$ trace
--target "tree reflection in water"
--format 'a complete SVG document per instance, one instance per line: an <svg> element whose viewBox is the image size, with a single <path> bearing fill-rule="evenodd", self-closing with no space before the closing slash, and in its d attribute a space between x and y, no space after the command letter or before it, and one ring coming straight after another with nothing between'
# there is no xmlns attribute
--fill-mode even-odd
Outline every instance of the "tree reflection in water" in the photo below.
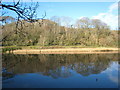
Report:
<svg viewBox="0 0 120 90"><path fill-rule="evenodd" d="M92 74L98 74L107 69L109 66L111 62L111 61L116 60L117 62L118 58L118 55L116 54L82 54L74 54L68 55L60 54L62 55L55 54L31 55L21 55L7 54L3 54L2 58L3 68L6 68L7 72L13 72L13 75L17 74L28 73L39 73L47 76L51 76L53 78L60 78L58 77L66 78L71 76L73 74L70 72L74 71L84 76L88 76ZM3 78L4 77L5 74L3 74ZM7 76L9 76L8 74Z"/></svg>

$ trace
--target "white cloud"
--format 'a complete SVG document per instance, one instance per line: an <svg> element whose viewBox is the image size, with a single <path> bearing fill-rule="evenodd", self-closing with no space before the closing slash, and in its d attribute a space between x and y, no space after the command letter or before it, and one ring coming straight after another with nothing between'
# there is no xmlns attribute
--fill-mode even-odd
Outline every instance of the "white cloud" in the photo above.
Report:
<svg viewBox="0 0 120 90"><path fill-rule="evenodd" d="M109 75L109 79L114 82L118 84L118 75L117 77L110 74Z"/></svg>
<svg viewBox="0 0 120 90"><path fill-rule="evenodd" d="M118 4L116 1L115 3L111 5L106 13L100 13L96 16L91 17L94 19L99 19L108 24L111 28L112 29L114 29L118 28L118 15L117 15L113 12L116 11L117 13L118 8Z"/></svg>
<svg viewBox="0 0 120 90"><path fill-rule="evenodd" d="M118 63L117 62L113 62L111 63L109 68L106 68L108 69L104 71L101 73L107 74L109 79L113 82L118 84L118 69L119 71L118 67ZM114 72L116 73L113 73Z"/></svg>
<svg viewBox="0 0 120 90"><path fill-rule="evenodd" d="M99 19L108 24L111 28L112 29L116 29L118 26L118 15L115 15L111 13L101 13L96 16L91 17L94 19Z"/></svg>
<svg viewBox="0 0 120 90"><path fill-rule="evenodd" d="M85 17L86 16L82 16L77 19L81 19Z"/></svg>
<svg viewBox="0 0 120 90"><path fill-rule="evenodd" d="M109 12L112 12L114 10L118 10L118 2L116 2L109 7Z"/></svg>

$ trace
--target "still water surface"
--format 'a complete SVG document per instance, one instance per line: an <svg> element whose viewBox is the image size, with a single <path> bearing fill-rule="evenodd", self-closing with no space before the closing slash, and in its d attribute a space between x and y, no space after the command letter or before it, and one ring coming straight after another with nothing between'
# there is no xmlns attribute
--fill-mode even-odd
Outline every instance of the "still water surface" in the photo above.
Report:
<svg viewBox="0 0 120 90"><path fill-rule="evenodd" d="M118 88L118 65L119 67L118 60L118 55L116 54L81 54L63 55L64 54L58 55L54 54L38 55L19 55L7 54L3 54L2 64L3 66L3 71L2 69L3 75L3 80L2 85L3 83L3 88Z"/></svg>

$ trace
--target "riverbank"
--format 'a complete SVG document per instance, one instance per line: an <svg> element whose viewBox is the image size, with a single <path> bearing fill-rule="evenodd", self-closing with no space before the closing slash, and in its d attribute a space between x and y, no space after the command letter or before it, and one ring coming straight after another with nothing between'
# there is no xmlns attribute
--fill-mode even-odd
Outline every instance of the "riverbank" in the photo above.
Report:
<svg viewBox="0 0 120 90"><path fill-rule="evenodd" d="M99 54L108 53L118 53L118 48L55 48L57 49L53 48L55 49L29 49L15 50L14 50L9 53L20 54L94 54L97 53L95 54L101 53ZM5 52L8 53L10 52Z"/></svg>

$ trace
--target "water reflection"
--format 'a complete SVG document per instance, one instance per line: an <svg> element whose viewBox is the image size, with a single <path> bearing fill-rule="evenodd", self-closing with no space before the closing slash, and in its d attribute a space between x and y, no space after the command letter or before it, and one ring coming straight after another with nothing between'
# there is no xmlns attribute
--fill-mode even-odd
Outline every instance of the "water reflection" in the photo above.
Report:
<svg viewBox="0 0 120 90"><path fill-rule="evenodd" d="M92 54L70 55L57 55L53 54L49 55L48 54L44 55L18 55L8 54L4 54L3 57L3 68L4 68L10 73L3 72L3 77L8 77L10 78L16 74L29 73L38 73L42 74L46 76L51 76L51 77L56 79L57 78L61 78L59 77L65 78L69 77L73 75L73 71L74 71L79 74L83 76L88 76L92 74L98 74L107 69L111 65L112 61L117 61L118 59L118 58L117 54L110 54L106 55L102 54ZM98 81L98 79L95 80Z"/></svg>
<svg viewBox="0 0 120 90"><path fill-rule="evenodd" d="M60 55L50 54L52 55L47 54L43 55L21 55L7 54L3 54L2 59L3 67L2 74L3 80L2 84L3 88L107 88L117 88L118 86L118 54L89 54L63 55L62 54Z"/></svg>

